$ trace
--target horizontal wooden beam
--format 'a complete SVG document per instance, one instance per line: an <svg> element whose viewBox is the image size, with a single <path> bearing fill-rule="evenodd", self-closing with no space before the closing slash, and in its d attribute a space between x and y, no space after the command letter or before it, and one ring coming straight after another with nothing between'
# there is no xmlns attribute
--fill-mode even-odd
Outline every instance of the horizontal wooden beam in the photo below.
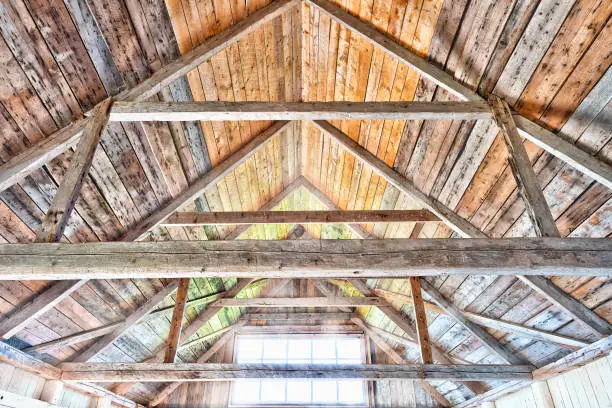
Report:
<svg viewBox="0 0 612 408"><path fill-rule="evenodd" d="M458 215L452 210L434 198L427 195L421 191L409 180L404 176L390 167L388 165L347 135L328 122L324 121L313 121L312 123L318 129L323 132L347 151L366 164L376 173L401 192L409 196L436 215L452 229L463 237L478 238L486 238L486 235L468 221Z"/></svg>
<svg viewBox="0 0 612 408"><path fill-rule="evenodd" d="M527 366L493 365L342 365L333 366L301 365L285 365L279 366L260 364L205 364L189 363L169 364L147 363L65 363L60 365L62 372L62 380L71 381L114 382L137 381L143 382L232 381L242 379L279 378L312 379L366 379L370 380L389 379L401 379L458 380L510 380L531 379L531 369Z"/></svg>
<svg viewBox="0 0 612 408"><path fill-rule="evenodd" d="M441 274L476 274L496 276L511 274L566 276L609 276L612 272L612 240L605 238L515 238L505 239L358 240L202 241L141 242L98 242L78 244L55 243L37 244L0 244L0 280L49 280L82 278L93 279L202 277L293 278L345 278L427 276L437 276Z"/></svg>
<svg viewBox="0 0 612 408"><path fill-rule="evenodd" d="M161 225L180 226L223 225L279 224L313 224L336 223L369 223L392 222L435 222L441 220L428 210L365 210L361 211L265 211L243 212L178 212L166 219Z"/></svg>
<svg viewBox="0 0 612 408"><path fill-rule="evenodd" d="M520 135L568 164L579 171L597 181L609 189L612 189L612 167L606 163L589 154L572 143L565 140L554 133L527 119L520 115L515 114L513 117L515 121Z"/></svg>
<svg viewBox="0 0 612 408"><path fill-rule="evenodd" d="M227 47L238 42L242 38L291 9L301 4L300 0L273 0L266 6L259 9L227 29L212 37L157 71L150 77L133 88L122 92L114 97L115 101L128 100L145 100L156 94L179 78L200 65ZM77 120L37 143L5 163L0 168L0 192L21 180L33 171L42 166L68 149L75 146L80 138L89 118Z"/></svg>
<svg viewBox="0 0 612 408"><path fill-rule="evenodd" d="M121 241L135 241L142 238L146 233L157 226L176 211L183 205L192 201L203 194L222 180L228 174L262 149L268 141L279 135L288 128L290 122L276 122L260 133L207 173L202 176L198 179L184 191L179 194L170 201L154 212L135 226L131 227L125 235L121 237Z"/></svg>
<svg viewBox="0 0 612 408"><path fill-rule="evenodd" d="M271 335L284 334L360 334L364 333L361 329L353 324L312 325L299 324L299 325L293 324L289 325L257 326L245 326L240 329L238 333L245 334L267 334Z"/></svg>
<svg viewBox="0 0 612 408"><path fill-rule="evenodd" d="M493 318L480 314L473 313L462 310L462 315L469 320L481 326L486 327L519 336L533 339L555 344L560 347L576 350L588 345L589 343L579 339L553 332L542 330L512 322ZM372 290L376 295L395 300L405 303L412 304L413 300L411 296L377 288ZM446 310L434 303L424 301L425 309L440 314L447 314Z"/></svg>
<svg viewBox="0 0 612 408"><path fill-rule="evenodd" d="M347 12L337 5L327 0L307 0L307 4L315 7L335 21L372 44L376 48L380 49L428 79L433 81L439 86L463 100L472 101L483 101L482 97L473 90L463 85L451 75L424 58L417 55L380 31L372 25ZM514 115L514 119L518 128L520 135L538 145L543 149L606 186L612 190L612 167L592 156L573 144L566 141L554 133L533 122L519 115Z"/></svg>
<svg viewBox="0 0 612 408"><path fill-rule="evenodd" d="M386 300L376 297L295 297L293 298L229 298L217 300L216 305L223 307L348 307L371 306L380 306L386 304Z"/></svg>
<svg viewBox="0 0 612 408"><path fill-rule="evenodd" d="M113 107L110 117L110 121L192 121L207 120L211 121L262 120L436 120L440 119L463 120L489 119L492 115L487 104L483 102L323 102L224 102L220 101L208 102L143 102L117 102Z"/></svg>
<svg viewBox="0 0 612 408"><path fill-rule="evenodd" d="M316 313L246 313L243 317L250 320L281 321L301 321L316 320L339 321L349 321L353 316L353 314L349 312L322 312Z"/></svg>

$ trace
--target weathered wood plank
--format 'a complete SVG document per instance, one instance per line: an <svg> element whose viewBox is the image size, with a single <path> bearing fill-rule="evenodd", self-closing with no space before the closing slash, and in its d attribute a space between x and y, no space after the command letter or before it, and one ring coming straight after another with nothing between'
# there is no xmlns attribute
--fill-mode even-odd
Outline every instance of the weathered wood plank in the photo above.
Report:
<svg viewBox="0 0 612 408"><path fill-rule="evenodd" d="M460 217L450 209L435 199L426 195L422 192L411 182L405 177L401 175L345 134L327 122L323 121L315 121L314 124L317 128L324 132L341 146L360 160L371 166L374 172L378 174L388 182L403 193L408 195L428 209L455 231L465 237L480 238L486 237L486 235L466 220Z"/></svg>
<svg viewBox="0 0 612 408"><path fill-rule="evenodd" d="M0 342L0 361L40 376L46 379L55 380L60 379L61 375L61 371L60 369L40 360L13 347L4 342Z"/></svg>
<svg viewBox="0 0 612 408"><path fill-rule="evenodd" d="M115 100L146 100L159 92L164 88L223 50L277 17L290 10L300 3L296 0L278 0L252 13L245 19L231 26L157 71L150 77L133 88L122 92L115 96ZM49 161L76 144L86 126L89 119L81 119L45 138L0 167L0 191L6 189Z"/></svg>
<svg viewBox="0 0 612 408"><path fill-rule="evenodd" d="M113 99L107 99L95 107L92 117L88 122L77 145L68 170L62 180L37 234L37 242L56 242L60 241L75 205L83 183L89 172L95 151L99 143L102 132L107 123Z"/></svg>
<svg viewBox="0 0 612 408"><path fill-rule="evenodd" d="M543 149L562 160L576 169L607 187L612 190L612 167L604 162L589 154L572 143L566 141L554 133L519 115L513 115L519 131L520 136L534 143Z"/></svg>
<svg viewBox="0 0 612 408"><path fill-rule="evenodd" d="M119 326L124 321L120 321L112 323L96 328L79 332L66 336L24 348L22 351L29 353L31 352L42 353L48 352L55 349L79 343L99 337L109 333ZM221 292L191 300L186 303L186 307L195 307L211 303L223 296L225 292ZM154 318L162 316L170 316L174 309L173 305L148 314L139 322L142 323Z"/></svg>
<svg viewBox="0 0 612 408"><path fill-rule="evenodd" d="M43 315L76 290L85 284L87 280L67 280L53 283L50 288L41 293L25 304L19 305L18 309L0 322L0 337L7 339L13 336L23 329L35 319Z"/></svg>
<svg viewBox="0 0 612 408"><path fill-rule="evenodd" d="M248 121L271 120L440 120L444 119L467 120L489 119L491 115L488 105L484 102L316 102L153 102L145 101L141 102L118 102L114 104L110 116L110 121L188 121L197 120L228 121L243 120Z"/></svg>
<svg viewBox="0 0 612 408"><path fill-rule="evenodd" d="M320 190L311 183L304 177L302 177L303 183L304 188L318 200L323 206L329 210L340 211L340 209L324 192ZM358 224L348 224L348 227L360 238L364 239L375 238L364 228Z"/></svg>
<svg viewBox="0 0 612 408"><path fill-rule="evenodd" d="M361 211L268 211L246 212L178 212L167 218L161 225L180 226L225 225L279 224L313 224L336 223L373 223L396 222L435 222L440 220L428 210L363 210Z"/></svg>
<svg viewBox="0 0 612 408"><path fill-rule="evenodd" d="M603 318L598 315L581 302L564 291L556 285L549 279L539 276L519 276L520 279L535 291L546 297L548 301L562 309L578 322L584 327L598 336L607 336L612 334L612 326Z"/></svg>
<svg viewBox="0 0 612 408"><path fill-rule="evenodd" d="M263 148L267 142L288 128L290 122L277 122L255 137L226 159L196 181L189 188L178 195L171 201L149 216L136 226L131 228L121 239L123 241L134 241L139 239L147 232L157 226L183 205L194 200L212 187L217 185L223 178Z"/></svg>
<svg viewBox="0 0 612 408"><path fill-rule="evenodd" d="M201 356L195 362L200 364L205 363L224 346L234 338L235 331L245 323L241 322L236 325L222 336ZM166 385L149 404L149 406L155 407L182 384L178 382Z"/></svg>
<svg viewBox="0 0 612 408"><path fill-rule="evenodd" d="M307 297L303 298L295 297L290 298L228 298L219 300L214 304L224 307L348 307L371 306L377 306L386 305L385 300L377 297Z"/></svg>
<svg viewBox="0 0 612 408"><path fill-rule="evenodd" d="M553 237L560 237L560 234L530 161L519 135L511 113L508 104L498 97L491 95L489 99L494 118L503 136L508 152L508 163L512 170L513 175L526 207L534 228L538 236Z"/></svg>
<svg viewBox="0 0 612 408"><path fill-rule="evenodd" d="M433 360L431 347L431 343L428 331L428 324L421 289L420 277L411 277L409 278L414 308L414 318L416 323L417 337L419 345L421 361L422 364L433 364Z"/></svg>
<svg viewBox="0 0 612 408"><path fill-rule="evenodd" d="M164 359L164 363L174 363L181 335L186 304L189 289L190 279L188 278L184 278L179 281L175 302L172 318L170 324L170 330L166 346L166 351Z"/></svg>
<svg viewBox="0 0 612 408"><path fill-rule="evenodd" d="M612 349L612 337L606 337L581 349L574 352L548 365L539 368L533 371L533 379L537 381L543 381L568 371L572 369L577 368L609 354Z"/></svg>
<svg viewBox="0 0 612 408"><path fill-rule="evenodd" d="M293 365L281 366L258 364L216 364L182 363L176 364L140 363L61 363L63 381L123 382L128 381L156 382L165 381L233 381L240 379L279 378L319 379L323 378L354 379L418 379L443 380L531 380L531 368L527 366L495 365L389 365L343 365L322 367L315 365Z"/></svg>
<svg viewBox="0 0 612 408"><path fill-rule="evenodd" d="M402 356L397 352L383 339L365 322L359 317L353 317L352 320L356 325L363 329L366 334L376 345L396 363L404 365L409 364L409 361ZM449 401L444 396L438 392L434 386L423 380L420 380L419 383L423 388L429 394L444 407L450 407L451 405ZM429 362L428 364L433 364L433 362Z"/></svg>
<svg viewBox="0 0 612 408"><path fill-rule="evenodd" d="M142 242L105 242L77 244L0 244L0 279L11 280L93 278L104 279L159 277L217 277L222 276L274 278L333 278L430 276L442 274L479 274L496 276L509 274L571 276L609 276L612 269L612 242L605 238L522 238L518 239L481 239L459 240L455 239L413 240L407 239L385 240L208 241Z"/></svg>
<svg viewBox="0 0 612 408"><path fill-rule="evenodd" d="M421 284L424 291L450 315L454 318L463 326L478 338L492 352L505 361L510 364L525 364L525 360L502 345L491 335L479 326L465 318L459 309L446 299L435 287L425 280L422 280Z"/></svg>
<svg viewBox="0 0 612 408"><path fill-rule="evenodd" d="M178 288L179 281L172 281L135 311L120 325L111 332L102 337L93 344L80 352L72 358L72 361L79 362L85 362L95 357L101 353L116 340L120 337L128 330L135 325L154 309L161 302Z"/></svg>

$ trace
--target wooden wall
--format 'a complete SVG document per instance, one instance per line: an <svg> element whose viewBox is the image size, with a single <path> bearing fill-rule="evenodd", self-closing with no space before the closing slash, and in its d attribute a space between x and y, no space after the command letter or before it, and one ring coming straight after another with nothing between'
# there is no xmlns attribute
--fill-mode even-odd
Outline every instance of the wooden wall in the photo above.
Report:
<svg viewBox="0 0 612 408"><path fill-rule="evenodd" d="M0 396L5 397L0 400L0 407L45 407L49 408L54 406L70 408L85 408L96 407L98 398L68 388L64 388L61 392L59 401L57 405L46 404L39 401L45 384L45 379L36 375L14 367L8 364L0 363ZM27 398L19 400L19 396Z"/></svg>
<svg viewBox="0 0 612 408"><path fill-rule="evenodd" d="M608 356L583 367L576 369L547 381L539 384L535 384L495 401L496 408L512 408L516 407L533 408L603 408L612 406L612 387L609 383L612 379L612 356Z"/></svg>

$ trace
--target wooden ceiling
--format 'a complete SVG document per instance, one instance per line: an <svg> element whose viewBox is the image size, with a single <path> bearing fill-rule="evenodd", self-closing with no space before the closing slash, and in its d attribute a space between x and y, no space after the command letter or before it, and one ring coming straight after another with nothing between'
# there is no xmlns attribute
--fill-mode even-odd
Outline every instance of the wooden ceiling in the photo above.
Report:
<svg viewBox="0 0 612 408"><path fill-rule="evenodd" d="M336 0L332 1L416 53L427 58L482 95L493 93L504 98L516 111L564 137L608 164L612 163L612 68L611 2L603 0L507 0ZM0 165L82 115L107 96L131 88L174 59L268 4L262 1L194 0L17 0L0 3ZM309 5L305 4L252 32L162 91L151 100L204 101L451 101L456 98ZM203 122L199 123L117 122L108 125L64 237L65 242L113 241L268 127L271 122ZM432 196L493 237L535 236L509 167L506 148L494 121L336 121L331 123ZM341 209L415 209L420 207L307 122L294 124L202 196L183 208L187 211L254 211L266 206L280 210L316 210L328 208L311 189L288 190L302 175ZM586 340L594 339L576 323L514 277L469 276L436 277L428 281L460 309ZM121 320L168 283L165 279L92 280L10 340L17 346L35 344ZM527 141L526 148L562 236L607 237L612 233L612 191ZM71 149L0 194L0 243L32 242L73 154ZM472 363L500 362L473 336L449 316L428 311L430 338L451 356ZM106 361L141 361L166 339L169 322L168 315L140 324L100 357ZM612 322L612 284L608 278L554 277L554 283ZM538 367L569 352L564 347L492 330L493 336ZM452 236L451 231L442 223L377 223L362 226L377 238L427 238ZM43 281L0 281L0 310L2 318L49 286ZM220 239L231 235L234 227L159 227L146 239L157 240L191 240ZM193 279L188 298L195 299L220 291L234 283L215 279ZM291 224L250 227L240 238L283 239L292 228ZM356 235L347 227L306 225L311 238L352 238ZM360 310L370 324L400 335L404 332L373 307ZM226 309L197 333L200 337L225 327L238 317L238 309ZM408 280L371 280L370 285L387 292L410 293ZM437 388L455 403L473 395L465 386L446 382ZM66 360L90 343L86 342L50 351L48 360ZM182 359L192 362L208 347L209 341L179 352ZM311 285L300 281L285 295L316 295ZM154 395L151 386L139 386L128 397L147 399ZM359 295L355 288L338 281L343 295ZM413 306L388 297L409 316ZM193 320L202 306L187 310L187 321ZM257 285L244 296L255 297L263 290ZM160 307L173 305L168 298Z"/></svg>

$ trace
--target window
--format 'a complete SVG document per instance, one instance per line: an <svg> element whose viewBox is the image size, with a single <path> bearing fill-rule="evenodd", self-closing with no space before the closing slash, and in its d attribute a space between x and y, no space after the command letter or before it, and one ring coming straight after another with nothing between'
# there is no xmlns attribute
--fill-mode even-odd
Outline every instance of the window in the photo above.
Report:
<svg viewBox="0 0 612 408"><path fill-rule="evenodd" d="M362 338L358 336L309 336L289 335L268 337L238 336L236 342L236 355L235 362L239 364L254 363L277 364L363 364ZM288 406L301 405L310 406L314 405L333 406L366 406L366 395L365 382L361 380L321 380L279 379L263 379L261 380L240 380L232 384L231 406Z"/></svg>

